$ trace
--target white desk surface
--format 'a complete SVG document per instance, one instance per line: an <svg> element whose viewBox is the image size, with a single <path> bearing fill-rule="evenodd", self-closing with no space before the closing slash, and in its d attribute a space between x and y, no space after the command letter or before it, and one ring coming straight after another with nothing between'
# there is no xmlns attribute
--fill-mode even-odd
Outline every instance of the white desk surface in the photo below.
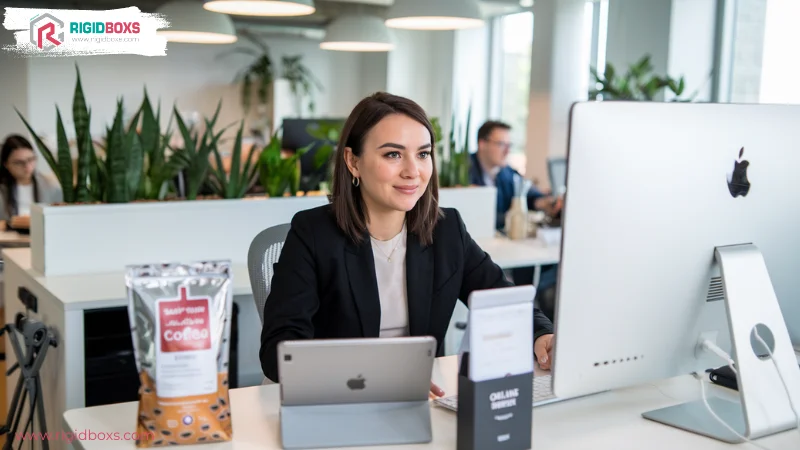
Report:
<svg viewBox="0 0 800 450"><path fill-rule="evenodd" d="M656 384L636 387L555 403L535 408L533 412L533 448L537 450L622 450L727 449L746 448L739 445L731 445L649 421L641 417L642 412L700 398L699 381L687 375ZM188 450L235 450L280 449L279 416L279 385L265 385L231 390L231 408L234 438L233 442L180 447ZM86 408L68 411L63 415L66 429L81 431L130 433L135 430L137 402ZM433 442L425 445L389 446L378 448L393 449L456 449L456 414L432 405ZM457 393L456 356L437 359L431 378L448 393ZM758 440L760 444L772 450L800 448L800 432L793 430ZM77 449L92 450L130 450L135 449L133 441L79 441L73 442ZM730 395L732 391L709 384L709 395ZM363 450L377 447L358 447Z"/></svg>
<svg viewBox="0 0 800 450"><path fill-rule="evenodd" d="M123 306L128 303L123 271L97 274L53 276L44 276L31 268L31 250L27 248L2 250L7 262L12 262L31 275L35 282L51 293L64 304L64 310L74 310ZM558 261L559 246L547 246L535 239L516 241L512 241L505 238L476 239L475 241L490 255L497 264L504 268L522 267L540 264L550 264ZM248 270L246 264L233 264L233 295L252 295Z"/></svg>
<svg viewBox="0 0 800 450"><path fill-rule="evenodd" d="M542 265L555 264L559 262L560 258L560 245L546 245L543 240L533 238L520 240L511 240L507 238L499 237L493 238L475 239L479 246L487 253L488 253L494 262L504 269Z"/></svg>
<svg viewBox="0 0 800 450"><path fill-rule="evenodd" d="M0 231L0 246L5 245L13 245L30 244L30 235L24 235L14 231Z"/></svg>

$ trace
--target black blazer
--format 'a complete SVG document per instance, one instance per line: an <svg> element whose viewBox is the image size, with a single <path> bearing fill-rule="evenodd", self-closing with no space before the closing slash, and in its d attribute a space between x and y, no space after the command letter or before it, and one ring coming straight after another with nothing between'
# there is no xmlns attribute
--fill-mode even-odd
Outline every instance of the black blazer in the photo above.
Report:
<svg viewBox="0 0 800 450"><path fill-rule="evenodd" d="M267 378L278 382L277 347L281 341L306 339L379 337L381 312L371 244L366 232L362 244L357 244L347 237L336 224L331 204L296 213L279 259L275 264L270 293L265 305L260 354L262 369ZM415 235L409 231L406 254L409 334L413 336L431 335L438 340L437 356L443 355L444 340L457 299L465 302L473 290L513 286L504 276L502 269L471 239L457 210L443 208L444 215L435 228L432 246L423 247ZM536 308L534 318L535 338L553 331L552 323Z"/></svg>

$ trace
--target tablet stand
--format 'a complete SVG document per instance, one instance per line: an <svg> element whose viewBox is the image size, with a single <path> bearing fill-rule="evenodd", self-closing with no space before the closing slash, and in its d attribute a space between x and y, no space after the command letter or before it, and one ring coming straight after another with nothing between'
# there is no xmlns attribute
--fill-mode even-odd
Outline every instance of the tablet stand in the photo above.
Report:
<svg viewBox="0 0 800 450"><path fill-rule="evenodd" d="M304 405L280 406L280 423L283 449L304 449L315 448L428 443L432 441L432 429L429 403L427 399L423 401L318 405Z"/></svg>
<svg viewBox="0 0 800 450"><path fill-rule="evenodd" d="M739 403L717 398L707 398L713 411L740 435L749 439L755 439L795 428L798 423L789 401L790 397L796 408L800 408L800 372L789 335L761 252L752 243L715 248L715 257L720 266L728 319L731 333L733 352L738 381ZM743 442L709 413L703 401L699 400L644 413L645 418L729 443ZM766 350L756 337L756 331L773 353L774 363L770 359ZM780 374L786 383L785 389Z"/></svg>
<svg viewBox="0 0 800 450"><path fill-rule="evenodd" d="M0 331L0 335L8 333L17 361L8 371L8 375L19 369L21 371L7 417L7 421L13 421L10 428L7 424L0 427L0 435L8 434L3 450L11 450L14 442L18 441L17 436L26 400L29 406L29 414L22 434L31 433L47 434L47 430L41 383L39 372L50 346L57 347L57 340L51 330L40 322L28 319L23 314L18 313L14 324L7 324ZM17 332L23 335L25 346L24 354L18 339ZM42 450L49 450L49 443L47 439L41 439ZM34 416L39 422L39 431L35 431ZM20 439L20 447L25 440Z"/></svg>

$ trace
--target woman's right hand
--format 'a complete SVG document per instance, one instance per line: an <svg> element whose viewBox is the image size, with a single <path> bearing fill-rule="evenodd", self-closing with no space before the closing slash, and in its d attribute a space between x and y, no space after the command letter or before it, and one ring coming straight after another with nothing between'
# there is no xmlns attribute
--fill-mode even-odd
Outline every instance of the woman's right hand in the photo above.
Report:
<svg viewBox="0 0 800 450"><path fill-rule="evenodd" d="M439 398L443 397L445 394L445 392L433 382L431 382L429 397L432 399Z"/></svg>

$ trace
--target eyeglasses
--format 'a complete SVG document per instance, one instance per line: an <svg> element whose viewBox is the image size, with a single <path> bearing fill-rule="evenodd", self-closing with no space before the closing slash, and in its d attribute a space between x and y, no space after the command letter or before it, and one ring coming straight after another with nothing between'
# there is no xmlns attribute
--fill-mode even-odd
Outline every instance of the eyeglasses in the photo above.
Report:
<svg viewBox="0 0 800 450"><path fill-rule="evenodd" d="M37 158L34 156L26 159L20 160L9 161L9 164L15 167L22 168L23 168L30 164L34 164L36 162Z"/></svg>
<svg viewBox="0 0 800 450"><path fill-rule="evenodd" d="M489 140L486 141L505 149L510 150L512 146L512 143L508 142Z"/></svg>

